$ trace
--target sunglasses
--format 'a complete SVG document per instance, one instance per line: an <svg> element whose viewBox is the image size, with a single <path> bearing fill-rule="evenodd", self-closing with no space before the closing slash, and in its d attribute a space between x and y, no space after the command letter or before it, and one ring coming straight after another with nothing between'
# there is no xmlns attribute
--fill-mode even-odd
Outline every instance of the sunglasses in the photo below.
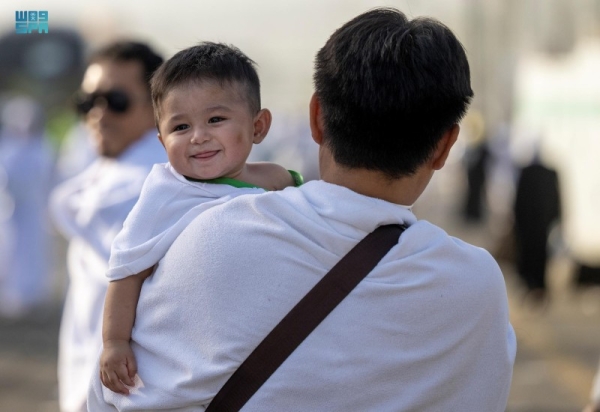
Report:
<svg viewBox="0 0 600 412"><path fill-rule="evenodd" d="M105 104L107 109L115 113L125 113L130 107L131 100L127 94L121 90L111 90L106 92L86 94L88 93L81 93L75 97L75 106L78 113L82 115L89 113L96 104L101 101Z"/></svg>

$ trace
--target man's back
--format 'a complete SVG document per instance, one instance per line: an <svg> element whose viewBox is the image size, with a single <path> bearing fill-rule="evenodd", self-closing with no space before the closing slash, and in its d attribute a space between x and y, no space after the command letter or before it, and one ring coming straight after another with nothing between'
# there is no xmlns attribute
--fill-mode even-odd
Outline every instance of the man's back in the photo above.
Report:
<svg viewBox="0 0 600 412"><path fill-rule="evenodd" d="M405 223L409 226L396 245L364 281L315 329L245 406L244 410L303 411L503 411L506 405L515 353L515 334L509 322L505 287L499 268L487 252L450 237L428 222L419 222L405 206L415 203L436 171L443 167L459 134L459 124L473 96L468 62L462 45L446 26L430 18L409 19L396 9L380 8L361 14L337 29L316 54L314 77L315 91L309 105L311 136L319 146L320 180L296 189L239 198L201 214L175 241L153 275L143 283L132 339L140 380L127 398L102 389L99 379L93 382L89 410L115 410L97 399L104 396L123 410L155 410L202 411L233 372L266 335L335 263L379 224Z"/></svg>
<svg viewBox="0 0 600 412"><path fill-rule="evenodd" d="M201 411L250 352L327 271L363 237L381 224L405 222L410 226L396 245L373 271L298 348L250 400L244 410L336 410L503 411L508 393L516 345L514 333L509 323L504 284L499 268L488 253L449 236L437 227L417 219L407 208L355 193L343 187L319 181L306 184L301 188L260 195L241 197L203 213L180 236L160 264L156 273L145 282L139 303L136 324L132 335L142 384L126 398L104 391L107 400L116 401L125 411L161 407L173 408L196 403ZM96 381L93 390L101 390Z"/></svg>

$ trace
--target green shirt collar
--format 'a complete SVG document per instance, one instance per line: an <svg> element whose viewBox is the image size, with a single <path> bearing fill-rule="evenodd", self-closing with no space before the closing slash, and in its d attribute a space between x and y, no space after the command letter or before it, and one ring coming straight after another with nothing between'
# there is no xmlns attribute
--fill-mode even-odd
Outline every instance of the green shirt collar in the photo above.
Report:
<svg viewBox="0 0 600 412"><path fill-rule="evenodd" d="M206 180L196 179L189 177L185 176L186 179L193 182L197 182L215 184L224 184L232 186L238 188L261 188L254 185L243 181L231 178L225 177L221 177L213 179Z"/></svg>
<svg viewBox="0 0 600 412"><path fill-rule="evenodd" d="M239 180L231 178L225 177L221 177L213 179L205 180L197 179L186 176L184 176L188 181L205 183L218 184L224 184L232 186L238 188L259 188L268 191L268 190L252 184ZM292 177L294 181L294 186L297 187L301 186L304 182L303 177L300 173L292 170L288 170Z"/></svg>

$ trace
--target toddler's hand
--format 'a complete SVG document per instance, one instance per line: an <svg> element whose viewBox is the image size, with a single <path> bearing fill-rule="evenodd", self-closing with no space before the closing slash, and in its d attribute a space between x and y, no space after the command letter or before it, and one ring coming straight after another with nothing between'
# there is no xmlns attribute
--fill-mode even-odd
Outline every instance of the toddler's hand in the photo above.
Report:
<svg viewBox="0 0 600 412"><path fill-rule="evenodd" d="M103 343L105 344L100 359L100 376L102 384L114 392L126 395L129 395L129 390L125 385L134 386L134 378L137 372L137 368L136 361L128 341L122 340L110 340Z"/></svg>

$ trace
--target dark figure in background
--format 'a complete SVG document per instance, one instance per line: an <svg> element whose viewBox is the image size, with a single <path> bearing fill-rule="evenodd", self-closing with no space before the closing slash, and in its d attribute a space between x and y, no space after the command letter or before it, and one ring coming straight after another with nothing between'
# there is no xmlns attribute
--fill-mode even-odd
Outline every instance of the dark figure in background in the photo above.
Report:
<svg viewBox="0 0 600 412"><path fill-rule="evenodd" d="M523 168L517 183L514 209L515 221L515 230L517 254L517 269L528 290L536 297L542 299L546 297L546 282L545 278L548 255L547 250L547 243L550 226L560 216L560 204L557 172L536 162Z"/></svg>
<svg viewBox="0 0 600 412"><path fill-rule="evenodd" d="M583 287L600 286L600 267L590 266L583 263L577 263L575 278L575 283L577 287Z"/></svg>
<svg viewBox="0 0 600 412"><path fill-rule="evenodd" d="M482 142L467 150L465 157L467 177L467 190L463 213L464 217L467 221L476 223L481 221L484 215L484 205L487 167L490 156L486 141L484 139Z"/></svg>

